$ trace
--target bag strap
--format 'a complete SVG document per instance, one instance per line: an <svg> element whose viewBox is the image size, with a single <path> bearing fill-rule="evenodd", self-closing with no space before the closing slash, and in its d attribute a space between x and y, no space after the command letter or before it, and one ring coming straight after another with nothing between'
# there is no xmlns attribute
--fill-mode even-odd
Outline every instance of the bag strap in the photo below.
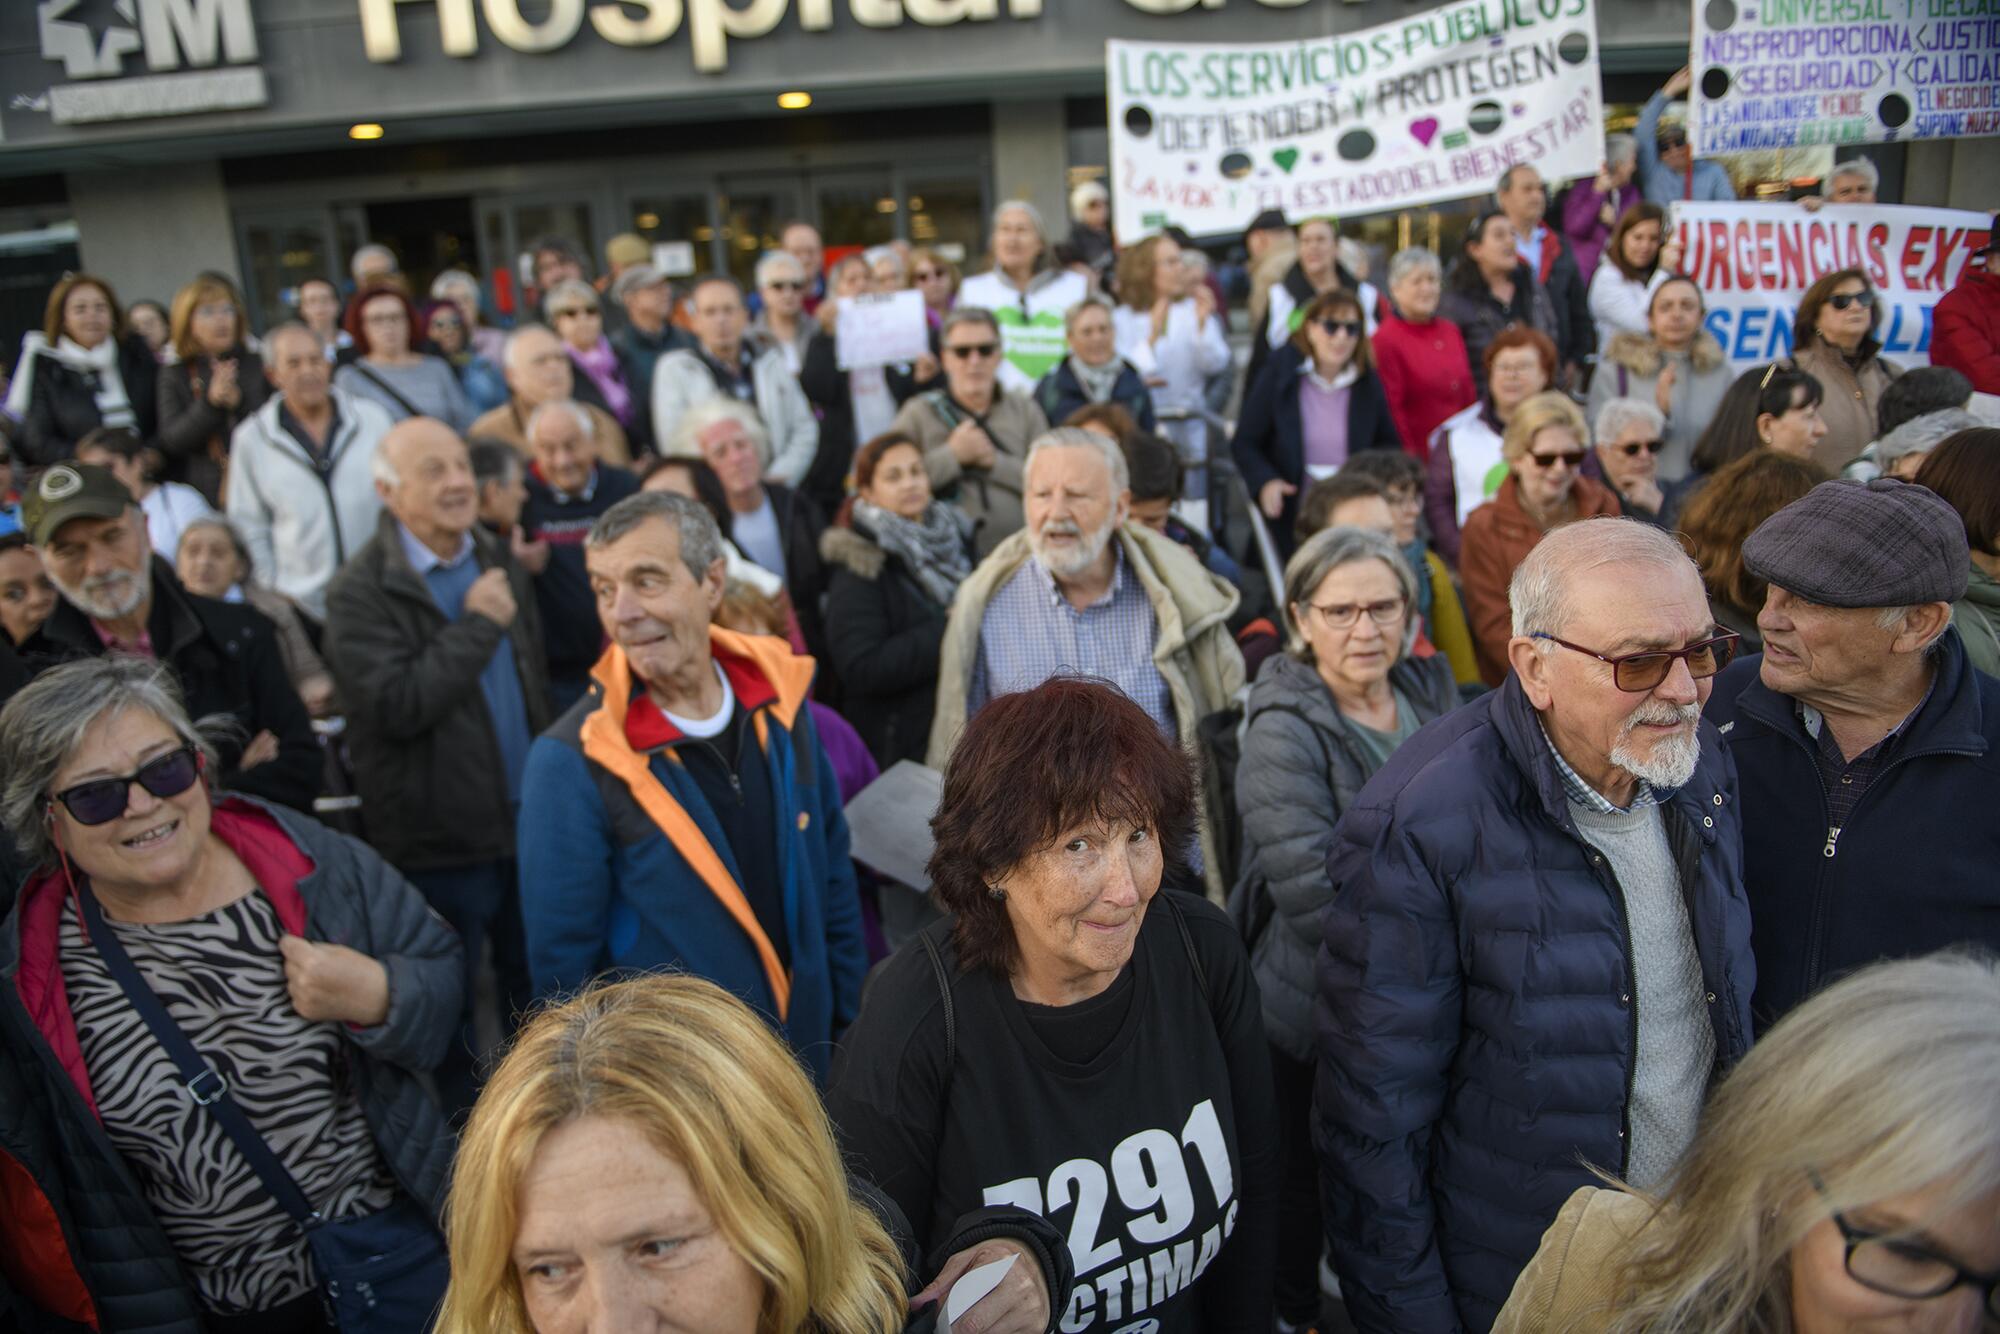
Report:
<svg viewBox="0 0 2000 1334"><path fill-rule="evenodd" d="M352 368L391 397L405 412L408 417L418 417L426 415L405 396L365 364L366 363L358 358L349 364Z"/></svg>
<svg viewBox="0 0 2000 1334"><path fill-rule="evenodd" d="M955 1008L948 972L940 951L930 932L927 928L918 935L928 956L940 990L945 1027L947 1080L955 1061Z"/></svg>
<svg viewBox="0 0 2000 1334"><path fill-rule="evenodd" d="M1213 999L1204 967L1199 957L1183 910L1171 892L1163 890L1159 896L1166 904L1174 920L1188 956L1201 993L1213 1020Z"/></svg>
<svg viewBox="0 0 2000 1334"><path fill-rule="evenodd" d="M178 1070L193 1101L214 1118L274 1200L305 1231L325 1221L238 1104L230 1098L227 1080L203 1058L146 982L113 931L108 927L87 880L79 880L77 890L80 909L91 941L131 1005Z"/></svg>

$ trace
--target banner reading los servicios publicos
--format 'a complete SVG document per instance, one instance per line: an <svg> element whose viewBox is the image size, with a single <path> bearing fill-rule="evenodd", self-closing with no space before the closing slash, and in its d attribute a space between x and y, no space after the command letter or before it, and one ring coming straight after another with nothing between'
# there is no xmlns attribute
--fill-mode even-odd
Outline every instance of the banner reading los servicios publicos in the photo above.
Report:
<svg viewBox="0 0 2000 1334"><path fill-rule="evenodd" d="M2000 135L2000 0L1694 0L1690 140L1698 155L1815 145Z"/></svg>
<svg viewBox="0 0 2000 1334"><path fill-rule="evenodd" d="M1111 41L1107 45L1107 91L1111 131L1113 214L1122 241L1174 224L1200 236L1239 232L1255 213L1275 207L1294 220L1318 214L1365 214L1489 192L1507 166L1529 163L1553 180L1593 173L1601 163L1603 140L1597 36L1593 0L1461 0L1373 28L1293 42L1229 45Z"/></svg>
<svg viewBox="0 0 2000 1334"><path fill-rule="evenodd" d="M1702 288L1707 308L1705 325L1740 369L1790 355L1793 345L1793 318L1807 287L1828 273L1855 267L1865 272L1881 307L1875 335L1886 357L1906 367L1928 364L1933 307L1958 281L1971 256L1987 242L1990 216L1966 211L1896 206L1826 206L1814 214L1796 205L1771 203L1679 203L1672 206L1672 224L1682 244L1681 269Z"/></svg>

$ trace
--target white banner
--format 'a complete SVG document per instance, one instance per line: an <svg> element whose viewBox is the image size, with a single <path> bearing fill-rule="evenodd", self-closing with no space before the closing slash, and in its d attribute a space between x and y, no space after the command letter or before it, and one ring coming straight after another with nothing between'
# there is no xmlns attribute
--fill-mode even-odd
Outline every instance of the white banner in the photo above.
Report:
<svg viewBox="0 0 2000 1334"><path fill-rule="evenodd" d="M1825 144L1839 145L2000 134L2000 22L1990 0L1694 0L1689 139L1698 155Z"/></svg>
<svg viewBox="0 0 2000 1334"><path fill-rule="evenodd" d="M1792 321L1807 287L1825 274L1849 267L1863 269L1883 306L1875 334L1885 356L1907 367L1928 364L1933 307L1957 282L1970 256L1986 243L1991 216L1967 211L1895 206L1826 206L1815 214L1791 203L1679 203L1672 205L1672 222L1683 248L1681 267L1703 291L1707 307L1706 326L1739 369L1789 355L1793 346Z"/></svg>
<svg viewBox="0 0 2000 1334"><path fill-rule="evenodd" d="M1600 166L1604 143L1594 0L1461 0L1380 26L1299 42L1228 45L1108 41L1107 96L1111 134L1113 218L1125 243L1172 224L1200 237L1239 233L1257 213L1274 207L1295 221L1316 215L1368 214L1490 192L1506 167L1530 163L1552 181L1590 174Z"/></svg>
<svg viewBox="0 0 2000 1334"><path fill-rule="evenodd" d="M840 300L836 331L836 352L838 368L843 371L912 362L929 353L928 328L922 294L912 289L882 294L865 294Z"/></svg>

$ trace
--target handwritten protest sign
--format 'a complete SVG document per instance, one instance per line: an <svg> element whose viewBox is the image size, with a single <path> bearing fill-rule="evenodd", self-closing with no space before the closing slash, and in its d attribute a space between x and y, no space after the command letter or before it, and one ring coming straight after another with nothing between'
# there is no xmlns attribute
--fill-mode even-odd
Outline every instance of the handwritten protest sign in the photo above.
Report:
<svg viewBox="0 0 2000 1334"><path fill-rule="evenodd" d="M1991 217L1973 212L1896 206L1827 206L1815 214L1795 205L1767 203L1681 203L1672 206L1672 224L1683 246L1682 269L1702 288L1708 308L1705 323L1739 369L1791 354L1793 316L1806 289L1824 274L1851 267L1865 271L1882 307L1875 335L1887 357L1905 366L1928 365L1933 306L1957 283L1973 252L1985 245Z"/></svg>
<svg viewBox="0 0 2000 1334"><path fill-rule="evenodd" d="M929 352L928 329L922 295L914 289L885 294L871 294L841 299L836 330L837 365L841 371L912 362Z"/></svg>
<svg viewBox="0 0 2000 1334"><path fill-rule="evenodd" d="M1690 141L1698 155L1814 145L2000 135L2000 12L1991 0L1697 0L1693 7L1693 86L1690 96Z"/></svg>
<svg viewBox="0 0 2000 1334"><path fill-rule="evenodd" d="M1600 166L1603 141L1597 34L1592 0L1460 0L1380 26L1326 37L1278 43L1223 45L1111 41L1107 45L1107 90L1111 130L1113 213L1120 239L1128 242L1172 223L1196 235L1234 234L1261 210L1277 208L1291 218L1380 212L1490 191L1507 166L1531 163L1551 179L1590 174Z"/></svg>

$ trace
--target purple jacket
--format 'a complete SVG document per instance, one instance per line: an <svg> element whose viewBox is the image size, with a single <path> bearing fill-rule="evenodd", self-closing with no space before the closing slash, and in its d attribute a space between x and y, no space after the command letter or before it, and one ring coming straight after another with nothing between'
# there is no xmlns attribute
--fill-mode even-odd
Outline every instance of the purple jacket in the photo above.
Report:
<svg viewBox="0 0 2000 1334"><path fill-rule="evenodd" d="M808 704L841 792L843 806L879 776L879 768L858 734L848 722L833 710L815 700Z"/></svg>
<svg viewBox="0 0 2000 1334"><path fill-rule="evenodd" d="M1603 222L1599 210L1607 197L1595 189L1595 177L1576 180L1566 195L1562 212L1562 233L1571 246L1580 273L1589 281L1609 240L1613 227ZM1629 183L1615 191L1614 219L1641 201L1642 195L1637 183Z"/></svg>

